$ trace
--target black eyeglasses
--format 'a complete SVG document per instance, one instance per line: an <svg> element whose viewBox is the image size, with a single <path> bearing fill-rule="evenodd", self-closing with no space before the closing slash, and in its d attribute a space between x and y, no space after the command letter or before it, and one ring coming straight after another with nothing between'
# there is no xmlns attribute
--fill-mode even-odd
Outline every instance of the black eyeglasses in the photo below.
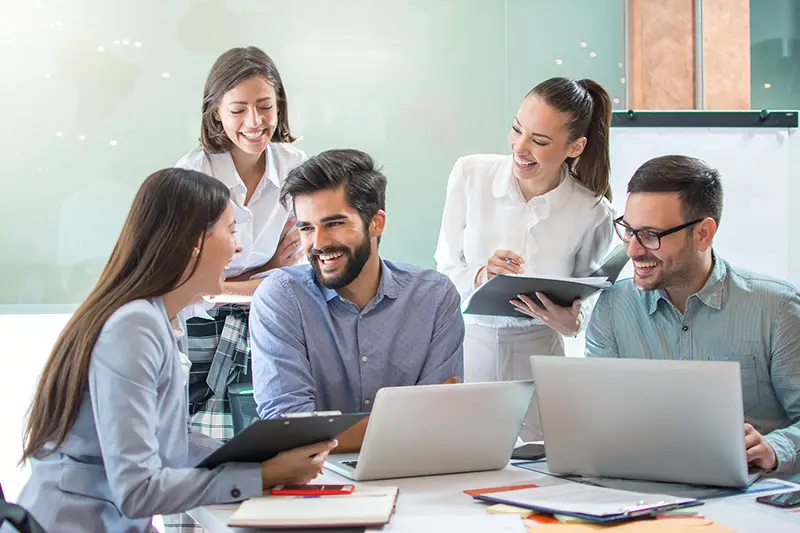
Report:
<svg viewBox="0 0 800 533"><path fill-rule="evenodd" d="M617 234L625 243L629 243L634 236L642 247L649 250L658 250L661 246L661 239L666 236L673 234L690 227L703 221L704 218L697 219L678 226L661 231L655 231L646 229L634 230L623 221L623 216L614 220L614 226Z"/></svg>

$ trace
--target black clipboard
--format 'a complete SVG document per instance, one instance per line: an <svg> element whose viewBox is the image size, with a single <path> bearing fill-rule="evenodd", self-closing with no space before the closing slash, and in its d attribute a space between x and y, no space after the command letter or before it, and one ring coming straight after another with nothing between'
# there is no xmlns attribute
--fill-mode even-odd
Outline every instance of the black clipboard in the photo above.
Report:
<svg viewBox="0 0 800 533"><path fill-rule="evenodd" d="M608 277L608 283L602 286L586 283L568 278L499 275L492 278L477 289L465 302L463 312L469 314L526 318L523 314L515 309L510 300L517 299L519 294L526 294L536 303L541 304L535 293L539 292L544 294L557 305L568 307L577 299L584 300L615 282L621 271L629 259L625 245L619 245L608 254L602 264L590 277Z"/></svg>
<svg viewBox="0 0 800 533"><path fill-rule="evenodd" d="M280 453L294 448L332 439L339 435L359 421L368 416L368 413L318 415L262 420L257 420L232 439L206 457L197 467L202 468L212 468L228 462L238 462L259 463L270 459Z"/></svg>

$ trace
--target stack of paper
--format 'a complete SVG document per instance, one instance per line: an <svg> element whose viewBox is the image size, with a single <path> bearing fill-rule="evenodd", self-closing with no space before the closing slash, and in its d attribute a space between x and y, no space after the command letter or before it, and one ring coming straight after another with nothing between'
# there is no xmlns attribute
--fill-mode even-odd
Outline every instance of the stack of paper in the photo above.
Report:
<svg viewBox="0 0 800 533"><path fill-rule="evenodd" d="M734 533L728 528L710 520L699 518L676 518L672 519L646 520L633 521L613 527L613 533L679 533L683 532L690 533ZM609 532L608 527L594 524L570 524L568 531L572 533ZM530 530L543 533L563 533L565 530L563 525L542 525Z"/></svg>
<svg viewBox="0 0 800 533"><path fill-rule="evenodd" d="M222 294L218 295L207 295L202 298L207 302L215 304L233 304L248 305L252 303L252 296L248 296L232 294Z"/></svg>
<svg viewBox="0 0 800 533"><path fill-rule="evenodd" d="M524 489L499 493L482 494L474 497L481 500L532 509L543 513L567 515L597 522L610 522L643 516L650 516L672 509L702 504L698 501L690 498L680 498L662 494L651 494L632 492L574 483L543 487Z"/></svg>
<svg viewBox="0 0 800 533"><path fill-rule="evenodd" d="M367 533L373 532L390 533L527 533L523 520L515 516L457 516L408 516L400 515L393 518L392 523L382 528L371 528L366 530Z"/></svg>
<svg viewBox="0 0 800 533"><path fill-rule="evenodd" d="M310 497L266 496L246 500L230 518L228 526L272 528L327 527L362 527L387 524L393 513L398 492L398 487L359 487L352 494L344 495Z"/></svg>

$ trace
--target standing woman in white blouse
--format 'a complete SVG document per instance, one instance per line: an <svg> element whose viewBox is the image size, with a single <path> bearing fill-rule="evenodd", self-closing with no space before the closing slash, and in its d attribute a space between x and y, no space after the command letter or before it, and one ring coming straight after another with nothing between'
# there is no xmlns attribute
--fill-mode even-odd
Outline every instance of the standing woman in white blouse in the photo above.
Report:
<svg viewBox="0 0 800 533"><path fill-rule="evenodd" d="M435 259L439 269L454 281L463 299L489 279L499 274L517 274L583 277L591 273L608 250L612 239L613 210L610 204L609 157L610 96L600 84L587 79L577 81L552 77L531 89L514 117L509 136L512 155L472 155L459 158L451 172ZM564 355L564 336L578 335L582 322L581 302L577 301L570 307L559 307L540 294L544 308L525 297L508 303L519 311L519 318L465 315L465 382L531 379L530 355ZM523 440L541 439L537 409L531 409L522 433Z"/></svg>
<svg viewBox="0 0 800 533"><path fill-rule="evenodd" d="M306 153L291 144L295 139L290 132L286 91L277 68L271 58L257 47L232 48L221 55L211 68L205 86L202 105L201 144L178 161L175 166L199 171L214 177L228 187L234 207L238 242L242 250L225 270L224 293L251 297L263 278L253 276L275 268L292 265L300 258L299 235L288 212L279 201L280 188L288 173L307 159ZM234 433L229 392L230 387L247 388L252 381L248 329L249 306L238 304L215 305L202 302L186 309L182 314L186 318L187 350L192 363L189 387L189 403L192 428L222 441L232 438ZM165 524L183 526L183 531L189 531L190 518L165 517Z"/></svg>

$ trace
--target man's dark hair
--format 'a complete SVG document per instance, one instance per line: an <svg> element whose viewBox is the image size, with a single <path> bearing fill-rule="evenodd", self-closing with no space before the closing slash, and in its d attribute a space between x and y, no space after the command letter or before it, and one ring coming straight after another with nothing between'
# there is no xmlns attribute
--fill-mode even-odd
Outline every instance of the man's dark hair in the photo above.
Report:
<svg viewBox="0 0 800 533"><path fill-rule="evenodd" d="M345 195L349 205L357 210L367 227L379 210L385 210L386 177L377 169L373 160L369 155L361 151L350 149L325 151L311 158L291 171L281 189L280 200L284 207L288 206L289 200L301 195L344 187Z"/></svg>
<svg viewBox="0 0 800 533"><path fill-rule="evenodd" d="M700 159L677 155L670 155L651 159L638 168L629 182L627 189L628 193L648 192L657 193L678 193L682 204L682 210L687 222L694 219L710 217L719 225L721 219L723 202L723 193L719 172Z"/></svg>

